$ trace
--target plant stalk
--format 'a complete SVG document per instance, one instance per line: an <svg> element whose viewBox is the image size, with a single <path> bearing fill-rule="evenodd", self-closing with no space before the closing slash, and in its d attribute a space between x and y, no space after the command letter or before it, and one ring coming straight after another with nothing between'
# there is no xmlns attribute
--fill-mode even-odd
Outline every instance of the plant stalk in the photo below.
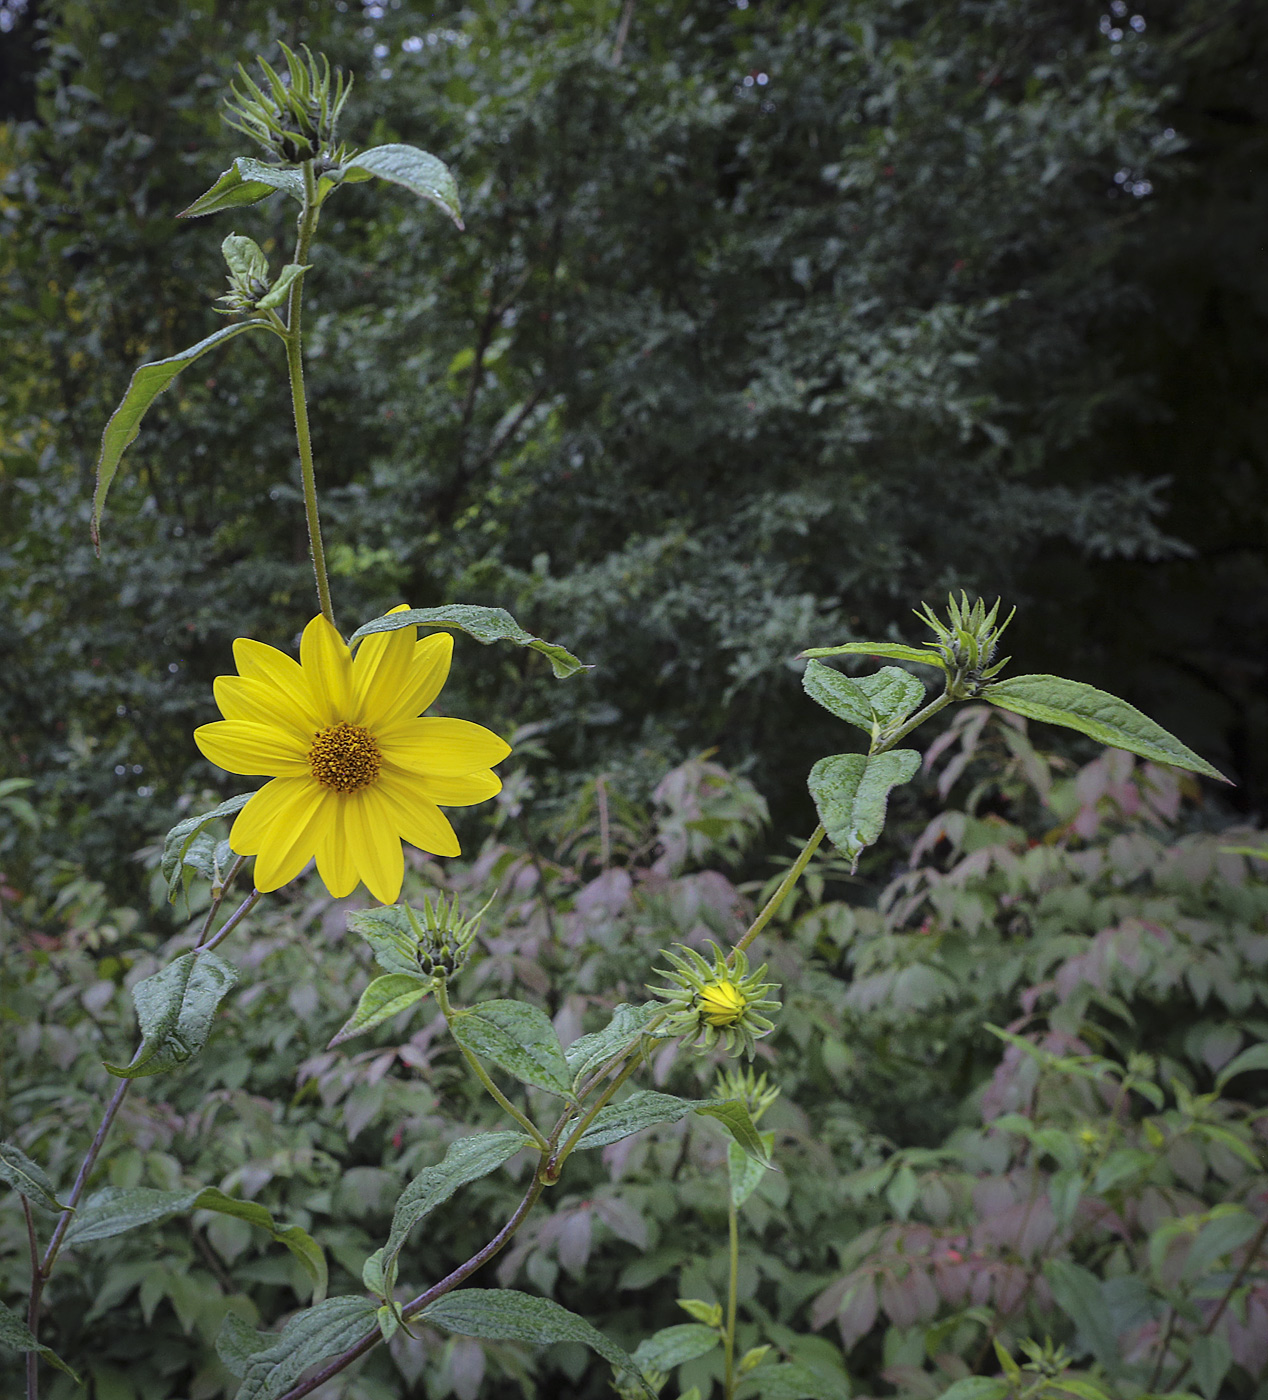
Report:
<svg viewBox="0 0 1268 1400"><path fill-rule="evenodd" d="M734 1400L736 1380L734 1362L738 1285L739 1244L738 1239L738 1209L732 1195L729 1201L728 1225L729 1229L729 1273L726 1327L724 1338L724 1400ZM728 1173L728 1191L730 1194L730 1182Z"/></svg>
<svg viewBox="0 0 1268 1400"><path fill-rule="evenodd" d="M816 828L779 886L726 959L730 963L735 952L745 952L777 912L796 884L827 832L821 823Z"/></svg>

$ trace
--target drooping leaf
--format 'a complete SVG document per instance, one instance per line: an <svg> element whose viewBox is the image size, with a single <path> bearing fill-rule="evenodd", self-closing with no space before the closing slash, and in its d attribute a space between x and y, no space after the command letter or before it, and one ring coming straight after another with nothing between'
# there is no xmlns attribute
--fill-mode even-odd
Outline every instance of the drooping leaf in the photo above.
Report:
<svg viewBox="0 0 1268 1400"><path fill-rule="evenodd" d="M1117 1337L1103 1296L1101 1281L1090 1271L1066 1259L1052 1258L1043 1265L1043 1272L1050 1285L1054 1300L1076 1326L1079 1336L1100 1363L1111 1371L1117 1366L1119 1357Z"/></svg>
<svg viewBox="0 0 1268 1400"><path fill-rule="evenodd" d="M385 972L418 976L419 966L416 950L417 939L405 907L399 904L349 913L346 926L361 936L370 947L377 963Z"/></svg>
<svg viewBox="0 0 1268 1400"><path fill-rule="evenodd" d="M1125 750L1153 762L1166 764L1229 783L1220 772L1142 712L1121 699L1086 684L1054 676L1038 674L1017 676L983 687L981 699L1029 719L1060 725L1087 735L1100 743Z"/></svg>
<svg viewBox="0 0 1268 1400"><path fill-rule="evenodd" d="M546 642L523 629L505 609L472 605L454 604L445 607L407 610L376 619L360 627L349 640L352 648L366 636L414 625L463 631L485 645L505 641L538 651L548 658L556 678L565 678L588 668L562 646Z"/></svg>
<svg viewBox="0 0 1268 1400"><path fill-rule="evenodd" d="M427 995L431 987L431 980L416 971L412 973L392 973L375 978L365 989L353 1014L330 1041L327 1048L331 1048L370 1029L413 1005Z"/></svg>
<svg viewBox="0 0 1268 1400"><path fill-rule="evenodd" d="M742 1207L760 1182L768 1167L774 1144L774 1134L769 1132L759 1134L766 1156L765 1162L746 1152L737 1141L728 1142L728 1170L731 1200L737 1209Z"/></svg>
<svg viewBox="0 0 1268 1400"><path fill-rule="evenodd" d="M863 655L922 664L945 671L945 664L937 652L933 650L891 643L855 642L827 648L809 648L799 654L804 658L817 658L841 655Z"/></svg>
<svg viewBox="0 0 1268 1400"><path fill-rule="evenodd" d="M234 815L244 807L254 794L247 793L231 798L205 813L184 819L171 828L165 838L160 870L168 883L168 902L174 902L182 881L182 871L185 860L195 840L210 823Z"/></svg>
<svg viewBox="0 0 1268 1400"><path fill-rule="evenodd" d="M257 1349L240 1329L235 1329L231 1345L234 1362L242 1365L242 1383L235 1400L277 1400L306 1370L346 1349L376 1327L377 1302L361 1296L345 1296L326 1300L292 1317L278 1334L255 1334L266 1343Z"/></svg>
<svg viewBox="0 0 1268 1400"><path fill-rule="evenodd" d="M133 374L124 396L105 427L96 471L96 486L93 499L90 532L95 549L100 554L100 527L105 501L125 450L137 437L142 419L157 396L166 389L179 374L201 356L238 335L254 329L271 329L263 319L255 319L225 326L191 347L171 357L142 365Z"/></svg>
<svg viewBox="0 0 1268 1400"><path fill-rule="evenodd" d="M774 1136L759 1134L746 1105L741 1099L724 1100L705 1100L696 1104L696 1112L704 1116L711 1117L722 1123L737 1144L746 1154L765 1167L770 1165L770 1149Z"/></svg>
<svg viewBox="0 0 1268 1400"><path fill-rule="evenodd" d="M563 1051L549 1018L537 1007L508 999L483 1002L452 1017L450 1028L454 1038L469 1051L496 1064L522 1082L566 1098L572 1098L571 1078Z"/></svg>
<svg viewBox="0 0 1268 1400"><path fill-rule="evenodd" d="M286 1247L299 1262L313 1285L313 1303L319 1302L324 1298L328 1284L328 1270L324 1252L311 1235L297 1225L279 1226L270 1212L258 1203L229 1196L217 1188L204 1188L194 1201L194 1209L205 1209L243 1220L269 1233L274 1240Z"/></svg>
<svg viewBox="0 0 1268 1400"><path fill-rule="evenodd" d="M237 971L211 951L185 953L157 973L135 985L132 995L143 1040L129 1066L104 1065L111 1074L124 1078L136 1078L161 1073L190 1059L203 1048L220 1001L237 980Z"/></svg>
<svg viewBox="0 0 1268 1400"><path fill-rule="evenodd" d="M302 203L304 196L304 180L300 170L286 167L272 166L250 157L237 157L229 168L219 176L214 185L176 217L183 218L201 217L232 208L253 205L278 190L284 191Z"/></svg>
<svg viewBox="0 0 1268 1400"><path fill-rule="evenodd" d="M7 1142L0 1142L0 1179L9 1183L18 1193L39 1209L52 1213L60 1213L68 1208L57 1201L53 1186L43 1169L15 1145Z"/></svg>
<svg viewBox="0 0 1268 1400"><path fill-rule="evenodd" d="M872 756L848 754L825 757L814 764L807 782L822 823L834 845L856 865L862 850L877 840L884 826L889 793L893 787L910 780L921 765L918 751L899 749Z"/></svg>
<svg viewBox="0 0 1268 1400"><path fill-rule="evenodd" d="M509 1290L461 1289L442 1296L417 1315L450 1332L491 1340L510 1340L542 1345L564 1342L580 1343L595 1351L619 1370L641 1384L649 1397L655 1397L631 1356L582 1318L549 1299Z"/></svg>
<svg viewBox="0 0 1268 1400"><path fill-rule="evenodd" d="M4 1304L0 1304L0 1348L21 1353L36 1352L52 1366L70 1376L77 1385L82 1384L76 1373L50 1348L40 1343L32 1333L24 1320Z"/></svg>
<svg viewBox="0 0 1268 1400"><path fill-rule="evenodd" d="M344 170L362 171L402 186L433 203L449 216L460 230L464 228L456 182L448 168L437 157L412 146L394 143L373 148L355 156L345 163Z"/></svg>
<svg viewBox="0 0 1268 1400"><path fill-rule="evenodd" d="M451 1197L461 1187L494 1171L531 1141L523 1134L511 1131L476 1134L462 1138L451 1144L441 1162L420 1171L404 1190L395 1207L389 1239L383 1253L382 1269L389 1268L398 1255L410 1231L433 1210Z"/></svg>
<svg viewBox="0 0 1268 1400"><path fill-rule="evenodd" d="M638 1090L619 1103L606 1105L598 1114L578 1142L575 1150L599 1148L653 1126L677 1121L693 1112L719 1120L744 1151L766 1165L768 1161L766 1145L757 1131L745 1105L739 1100L692 1100L648 1090Z"/></svg>
<svg viewBox="0 0 1268 1400"><path fill-rule="evenodd" d="M623 1003L615 1007L608 1025L596 1032L581 1037L565 1050L565 1056L575 1089L607 1062L636 1043L651 1020L662 1009L659 1003L651 1002L637 1005Z"/></svg>
<svg viewBox="0 0 1268 1400"><path fill-rule="evenodd" d="M633 1354L633 1360L642 1370L653 1370L668 1373L678 1366L706 1354L722 1343L718 1330L700 1323L685 1323L664 1328L642 1341Z"/></svg>

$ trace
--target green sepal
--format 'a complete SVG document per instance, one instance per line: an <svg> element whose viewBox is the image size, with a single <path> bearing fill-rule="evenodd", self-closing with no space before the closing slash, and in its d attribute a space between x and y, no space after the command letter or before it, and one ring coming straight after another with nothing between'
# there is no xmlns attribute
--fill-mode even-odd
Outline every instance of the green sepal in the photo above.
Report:
<svg viewBox="0 0 1268 1400"><path fill-rule="evenodd" d="M106 1070L117 1077L131 1079L162 1073L193 1058L204 1046L220 1001L238 979L237 970L208 950L200 953L186 952L155 974L136 984L131 992L143 1040L131 1062L125 1066L105 1064Z"/></svg>
<svg viewBox="0 0 1268 1400"><path fill-rule="evenodd" d="M431 991L432 980L416 973L391 973L376 978L366 987L353 1014L328 1043L327 1050L374 1027L412 1006Z"/></svg>
<svg viewBox="0 0 1268 1400"><path fill-rule="evenodd" d="M278 190L284 191L302 203L304 198L304 180L301 170L292 167L272 166L250 157L237 157L229 168L223 172L212 187L179 214L179 218L201 217L232 208L253 205Z"/></svg>
<svg viewBox="0 0 1268 1400"><path fill-rule="evenodd" d="M828 837L856 868L862 850L877 840L884 826L889 794L892 788L910 780L919 768L922 756L916 751L899 749L876 755L847 754L824 757L814 765L808 779L809 789Z"/></svg>
<svg viewBox="0 0 1268 1400"><path fill-rule="evenodd" d="M153 402L183 370L204 354L238 335L253 329L272 329L265 320L256 319L225 326L191 347L171 357L142 365L133 374L124 396L104 428L96 472L96 486L93 498L90 533L95 550L100 554L100 526L106 498L124 452L137 436L142 419Z"/></svg>
<svg viewBox="0 0 1268 1400"><path fill-rule="evenodd" d="M451 172L437 157L412 146L401 144L389 144L365 151L344 162L342 170L349 173L344 178L355 179L368 174L402 186L433 203L451 218L459 230L464 229L457 186Z"/></svg>
<svg viewBox="0 0 1268 1400"><path fill-rule="evenodd" d="M565 678L581 671L591 669L560 645L549 643L523 629L507 610L474 605L454 604L443 607L426 609L410 609L389 614L363 625L351 637L349 644L353 648L367 636L408 626L418 626L463 631L485 645L506 641L538 651L548 658L556 678Z"/></svg>
<svg viewBox="0 0 1268 1400"><path fill-rule="evenodd" d="M1086 684L1055 676L1038 674L1017 676L983 687L979 697L1001 708L1030 719L1074 729L1103 744L1131 752L1150 761L1191 771L1223 782L1231 781L1162 727L1126 701Z"/></svg>

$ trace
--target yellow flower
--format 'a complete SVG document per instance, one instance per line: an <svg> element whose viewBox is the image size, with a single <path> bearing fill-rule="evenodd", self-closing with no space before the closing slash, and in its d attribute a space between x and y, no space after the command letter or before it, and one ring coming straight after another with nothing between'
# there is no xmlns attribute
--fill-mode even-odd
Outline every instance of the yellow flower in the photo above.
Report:
<svg viewBox="0 0 1268 1400"><path fill-rule="evenodd" d="M334 627L319 614L303 631L299 663L273 647L241 637L233 642L238 675L217 677L213 694L225 719L196 729L194 740L208 760L232 773L272 777L236 816L229 843L237 854L256 856L255 884L262 892L276 889L293 879L315 855L319 874L332 896L345 897L362 879L376 898L389 905L398 899L403 879L402 839L434 855L460 855L460 843L439 806L470 806L498 794L502 783L489 769L510 754L510 745L489 730L461 719L417 717L435 700L447 679L454 642L447 632L417 640L415 627L367 636L354 658Z"/></svg>
<svg viewBox="0 0 1268 1400"><path fill-rule="evenodd" d="M747 999L737 984L729 979L722 979L705 986L700 991L697 999L701 1017L707 1025L718 1027L732 1026L741 1020L747 1007Z"/></svg>

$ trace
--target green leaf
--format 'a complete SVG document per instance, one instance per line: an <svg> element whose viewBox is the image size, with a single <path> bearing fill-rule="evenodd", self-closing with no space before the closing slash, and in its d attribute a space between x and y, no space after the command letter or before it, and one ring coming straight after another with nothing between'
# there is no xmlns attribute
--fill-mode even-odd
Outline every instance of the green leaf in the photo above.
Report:
<svg viewBox="0 0 1268 1400"><path fill-rule="evenodd" d="M1088 1270L1068 1260L1057 1258L1046 1261L1043 1268L1055 1301L1075 1325L1081 1340L1103 1366L1112 1371L1118 1365L1118 1343L1099 1279Z"/></svg>
<svg viewBox="0 0 1268 1400"><path fill-rule="evenodd" d="M273 309L282 304L289 294L292 283L305 272L310 269L311 265L285 264L267 294L255 302L257 310Z"/></svg>
<svg viewBox="0 0 1268 1400"><path fill-rule="evenodd" d="M831 1381L797 1362L785 1362L761 1368L744 1379L737 1391L738 1400L746 1400L750 1397L759 1397L763 1400L848 1400L849 1390L844 1383Z"/></svg>
<svg viewBox="0 0 1268 1400"><path fill-rule="evenodd" d="M382 1266L387 1269L395 1261L410 1231L433 1210L451 1197L461 1187L494 1171L531 1141L521 1133L512 1131L474 1134L460 1139L450 1145L442 1161L419 1172L405 1189L396 1204Z"/></svg>
<svg viewBox="0 0 1268 1400"><path fill-rule="evenodd" d="M639 1344L632 1356L634 1361L643 1371L655 1370L666 1374L678 1366L706 1354L722 1343L717 1329L698 1323L687 1323L663 1328Z"/></svg>
<svg viewBox="0 0 1268 1400"><path fill-rule="evenodd" d="M78 1386L82 1383L76 1373L50 1348L40 1343L29 1329L25 1321L5 1305L0 1304L0 1348L21 1353L36 1352L52 1366L70 1376Z"/></svg>
<svg viewBox="0 0 1268 1400"><path fill-rule="evenodd" d="M418 976L419 972L417 949L418 940L404 905L400 904L350 913L347 918L347 927L361 936L370 947L377 963L385 972Z"/></svg>
<svg viewBox="0 0 1268 1400"><path fill-rule="evenodd" d="M511 1290L461 1289L443 1296L423 1310L418 1316L451 1332L491 1340L510 1340L540 1345L568 1342L580 1343L594 1350L616 1368L641 1384L649 1397L655 1397L631 1356L583 1319L551 1300Z"/></svg>
<svg viewBox="0 0 1268 1400"><path fill-rule="evenodd" d="M923 684L907 672L895 667L886 667L874 675L851 678L817 661L810 660L803 675L803 688L808 695L840 718L872 734L880 727L900 722L922 702L925 692Z"/></svg>
<svg viewBox="0 0 1268 1400"><path fill-rule="evenodd" d="M16 1191L33 1205L49 1213L59 1213L70 1208L57 1201L53 1186L43 1169L23 1153L17 1146L7 1142L0 1142L0 1179L9 1183Z"/></svg>
<svg viewBox="0 0 1268 1400"><path fill-rule="evenodd" d="M210 823L239 812L255 794L247 793L229 799L203 814L183 819L166 834L160 870L168 883L168 902L174 902L181 882L185 859L196 839Z"/></svg>
<svg viewBox="0 0 1268 1400"><path fill-rule="evenodd" d="M456 182L448 168L435 156L411 146L402 144L390 144L366 150L345 163L343 170L363 171L402 186L433 203L449 216L460 230L464 228Z"/></svg>
<svg viewBox="0 0 1268 1400"><path fill-rule="evenodd" d="M313 1285L313 1303L319 1302L324 1298L328 1284L328 1269L323 1250L310 1235L297 1225L279 1226L270 1212L261 1204L228 1196L217 1188L209 1187L200 1191L193 1204L195 1209L205 1209L243 1220L267 1232L277 1242L286 1247L299 1262Z"/></svg>
<svg viewBox="0 0 1268 1400"><path fill-rule="evenodd" d="M240 1380L250 1359L273 1344L276 1335L257 1331L235 1313L227 1312L223 1320L215 1344L217 1356L229 1371Z"/></svg>
<svg viewBox="0 0 1268 1400"><path fill-rule="evenodd" d="M649 1127L679 1120L693 1112L718 1119L725 1126L742 1149L764 1166L768 1165L767 1148L741 1100L692 1100L648 1090L638 1090L619 1103L608 1105L600 1111L577 1144L577 1150L598 1148L623 1139Z"/></svg>
<svg viewBox="0 0 1268 1400"><path fill-rule="evenodd" d="M1085 684L1050 675L1022 675L985 686L979 697L1023 717L1068 727L1086 735L1103 744L1126 750L1153 762L1166 764L1226 782L1230 780L1147 716L1123 700Z"/></svg>
<svg viewBox="0 0 1268 1400"><path fill-rule="evenodd" d="M225 326L191 347L171 357L142 365L133 374L124 397L110 418L103 433L96 474L96 487L93 498L90 531L94 547L100 554L100 526L106 498L125 450L137 437L141 421L154 400L186 368L204 354L233 338L253 329L271 329L264 320L251 320Z"/></svg>
<svg viewBox="0 0 1268 1400"><path fill-rule="evenodd" d="M722 1328L723 1312L720 1304L693 1298L678 1298L676 1301L678 1306L699 1322L715 1330Z"/></svg>
<svg viewBox="0 0 1268 1400"><path fill-rule="evenodd" d="M473 605L453 604L445 607L425 609L411 609L382 617L365 624L354 633L350 641L352 648L366 636L414 625L463 631L485 645L506 641L538 651L549 659L556 678L565 678L588 668L562 646L546 642L523 629L506 610Z"/></svg>
<svg viewBox="0 0 1268 1400"><path fill-rule="evenodd" d="M1009 1384L1005 1379L976 1376L969 1376L959 1380L940 1395L939 1400L1002 1400L1009 1392Z"/></svg>
<svg viewBox="0 0 1268 1400"><path fill-rule="evenodd" d="M757 1159L745 1152L738 1142L733 1140L728 1145L728 1165L731 1200L737 1209L743 1206L769 1168L767 1163ZM774 1133L768 1132L760 1135L768 1160L773 1150Z"/></svg>
<svg viewBox="0 0 1268 1400"><path fill-rule="evenodd" d="M237 279L264 281L268 280L268 264L266 256L254 240L246 236L230 234L222 241L221 250L231 274Z"/></svg>
<svg viewBox="0 0 1268 1400"><path fill-rule="evenodd" d="M1199 1389L1206 1400L1215 1400L1220 1393L1223 1381L1232 1363L1232 1355L1228 1339L1222 1329L1205 1335L1200 1334L1193 1339L1191 1354L1194 1376Z"/></svg>
<svg viewBox="0 0 1268 1400"><path fill-rule="evenodd" d="M808 781L808 786L822 822L832 843L856 865L862 850L877 840L884 826L889 792L895 786L910 780L920 766L920 754L914 750L899 749L872 756L849 754L824 757L813 766Z"/></svg>
<svg viewBox="0 0 1268 1400"><path fill-rule="evenodd" d="M637 1043L651 1019L661 1010L660 1003L651 1002L637 1005L623 1003L615 1007L608 1025L596 1032L581 1037L564 1051L569 1071L573 1077L574 1090L579 1088L583 1081L613 1058Z"/></svg>
<svg viewBox="0 0 1268 1400"><path fill-rule="evenodd" d="M135 985L132 995L143 1040L129 1066L104 1065L111 1074L128 1079L158 1074L187 1061L203 1048L220 1001L237 980L237 971L213 952L185 953L157 973Z"/></svg>
<svg viewBox="0 0 1268 1400"><path fill-rule="evenodd" d="M218 179L213 186L176 217L183 218L200 217L232 208L253 205L278 190L283 190L302 203L304 198L303 174L298 169L268 165L249 157L238 157Z"/></svg>
<svg viewBox="0 0 1268 1400"><path fill-rule="evenodd" d="M306 1370L346 1349L376 1327L377 1303L360 1296L345 1296L326 1300L292 1317L279 1334L256 1334L256 1340L265 1342L258 1349L235 1328L232 1356L242 1367L242 1383L235 1400L277 1400Z"/></svg>
<svg viewBox="0 0 1268 1400"><path fill-rule="evenodd" d="M1190 1246L1184 1265L1183 1280L1192 1282L1202 1276L1212 1264L1228 1255L1249 1240L1259 1227L1259 1220L1243 1207L1231 1203L1215 1207Z"/></svg>
<svg viewBox="0 0 1268 1400"><path fill-rule="evenodd" d="M454 1014L449 1025L454 1038L471 1053L493 1062L522 1082L568 1099L573 1097L568 1065L551 1021L539 1008L513 1000L491 1000Z"/></svg>
<svg viewBox="0 0 1268 1400"><path fill-rule="evenodd" d="M203 1188L197 1188L180 1191L168 1191L151 1188L117 1188L107 1187L96 1192L81 1205L65 1236L65 1246L72 1247L110 1238L135 1228L162 1222L193 1209Z"/></svg>
<svg viewBox="0 0 1268 1400"><path fill-rule="evenodd" d="M918 663L945 671L945 664L937 652L900 644L864 642L856 642L834 647L805 649L799 656L806 658L815 658L842 655L862 655Z"/></svg>
<svg viewBox="0 0 1268 1400"><path fill-rule="evenodd" d="M1250 1047L1234 1057L1222 1070L1216 1080L1216 1089L1221 1092L1232 1078L1244 1072L1259 1070L1268 1070L1268 1043L1262 1043Z"/></svg>
<svg viewBox="0 0 1268 1400"><path fill-rule="evenodd" d="M412 1006L431 991L431 980L416 971L411 973L392 973L375 978L365 989L353 1014L330 1041L327 1048L331 1048L368 1030Z"/></svg>

